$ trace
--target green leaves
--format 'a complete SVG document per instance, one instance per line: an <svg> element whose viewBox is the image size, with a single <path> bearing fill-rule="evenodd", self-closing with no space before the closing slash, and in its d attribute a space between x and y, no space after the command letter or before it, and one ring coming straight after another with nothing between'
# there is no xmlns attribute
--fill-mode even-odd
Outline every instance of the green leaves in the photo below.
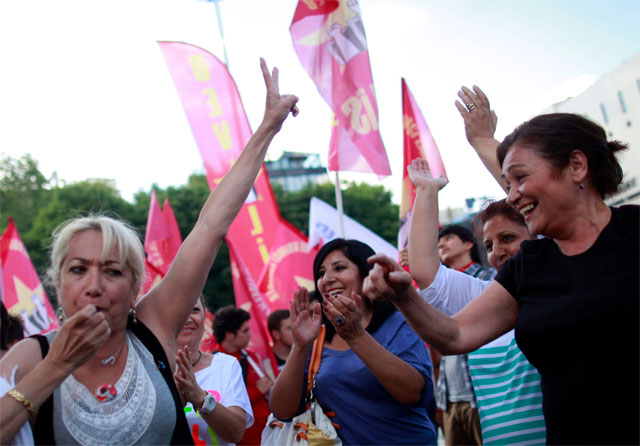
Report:
<svg viewBox="0 0 640 446"><path fill-rule="evenodd" d="M173 208L183 240L191 231L209 194L209 187L204 174L192 174L184 185L162 189L154 184L147 190L141 190L135 194L133 204L124 200L116 189L107 182L87 181L53 187L39 170L37 161L28 154L19 159L5 158L0 163L0 228L3 232L8 223L9 215L13 218L37 272L43 279L49 262L49 247L52 231L61 223L71 218L92 213L103 213L128 221L137 228L143 242L145 233L152 187L156 192L158 200L162 206L166 197ZM343 201L345 213L378 234L390 243L395 244L398 227L398 206L391 202L391 192L380 186L350 183L343 189ZM277 184L272 185L282 216L304 233L308 233L309 204L311 196L315 196L335 207L335 192L333 183L309 184L297 192L287 192ZM231 272L227 247L223 244L208 277L203 291L207 307L213 311L222 306L235 303L231 277ZM47 286L47 292L54 306L56 306L55 290Z"/></svg>

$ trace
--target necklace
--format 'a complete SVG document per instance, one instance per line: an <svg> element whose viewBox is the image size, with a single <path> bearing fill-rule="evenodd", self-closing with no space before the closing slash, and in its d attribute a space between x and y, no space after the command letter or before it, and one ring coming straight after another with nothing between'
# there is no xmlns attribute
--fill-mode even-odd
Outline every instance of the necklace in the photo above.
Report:
<svg viewBox="0 0 640 446"><path fill-rule="evenodd" d="M199 354L198 358L195 362L191 363L192 367L194 367L200 360L202 356L202 353L199 349Z"/></svg>
<svg viewBox="0 0 640 446"><path fill-rule="evenodd" d="M117 352L117 355L115 351L114 352L114 353L108 357L100 360L101 366L105 366L114 364L116 359L120 354L124 345L124 339ZM126 341L126 336L125 339Z"/></svg>

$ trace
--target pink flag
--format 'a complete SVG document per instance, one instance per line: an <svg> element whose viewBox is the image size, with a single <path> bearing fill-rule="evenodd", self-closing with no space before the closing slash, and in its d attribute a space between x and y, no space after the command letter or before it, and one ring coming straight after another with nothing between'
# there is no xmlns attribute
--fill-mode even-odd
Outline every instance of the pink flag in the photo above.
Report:
<svg viewBox="0 0 640 446"><path fill-rule="evenodd" d="M385 149L379 131L377 106L364 27L357 2L348 0L330 1L299 0L290 29L295 50L303 66L334 113L334 118L329 153L329 171L352 171L376 173L380 177L389 176L391 172Z"/></svg>
<svg viewBox="0 0 640 446"><path fill-rule="evenodd" d="M14 224L13 219L9 218L9 224L0 240L0 262L2 273L2 299L9 313L23 317L26 336L47 332L59 326L54 312L37 274L31 262L25 247Z"/></svg>
<svg viewBox="0 0 640 446"><path fill-rule="evenodd" d="M204 49L186 43L176 42L158 42L165 58L182 102L196 142L202 156L210 185L212 190L226 173L238 157L251 135L251 131L235 84L225 65Z"/></svg>
<svg viewBox="0 0 640 446"><path fill-rule="evenodd" d="M406 247L407 243L409 212L412 208L416 192L407 172L407 168L415 158L425 158L433 176L438 177L446 173L440 153L420 110L403 77L402 82L403 121L404 135L404 153L402 189L400 212L401 226L399 232L399 249Z"/></svg>
<svg viewBox="0 0 640 446"><path fill-rule="evenodd" d="M175 217L167 199L165 199L165 210L161 210L156 197L155 191L152 191L150 207L145 238L145 250L147 254L147 261L151 264L165 276L168 271L170 266L182 242L177 223Z"/></svg>
<svg viewBox="0 0 640 446"><path fill-rule="evenodd" d="M249 125L235 84L226 68L215 56L196 46L177 42L159 42L180 97L207 170L207 176L210 187L214 188L226 173L250 138ZM278 251L279 247L298 240L298 235L288 240L279 229L283 223L277 205L266 171L263 167L257 177L252 192L230 227L226 240L230 252L236 305L248 309L252 316L251 329L254 336L252 347L264 357L271 354L266 327L266 319L271 310L286 308L291 297L279 287L270 296L278 296L277 300L267 302L256 284L270 261L270 254ZM296 272L308 282L312 282L311 268ZM221 129L228 129L229 140L219 138Z"/></svg>
<svg viewBox="0 0 640 446"><path fill-rule="evenodd" d="M204 162L206 168L209 185L213 189L227 172L250 138L251 132L235 83L225 66L212 54L198 47L186 43L176 42L158 42L164 55ZM235 245L238 255L242 257L254 280L258 278L267 260L275 235L271 228L277 227L280 215L264 166L257 177L252 191L229 230L226 239Z"/></svg>

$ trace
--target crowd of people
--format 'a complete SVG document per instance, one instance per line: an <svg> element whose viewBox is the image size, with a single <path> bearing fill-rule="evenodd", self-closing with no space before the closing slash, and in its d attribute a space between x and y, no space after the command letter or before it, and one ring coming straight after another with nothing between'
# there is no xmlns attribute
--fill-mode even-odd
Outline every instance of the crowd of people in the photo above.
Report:
<svg viewBox="0 0 640 446"><path fill-rule="evenodd" d="M326 412L342 444L436 444L440 426L447 444L639 444L639 395L639 241L640 219L638 206L608 207L604 200L623 180L616 154L627 146L608 139L604 130L584 116L558 113L537 116L519 126L500 143L494 137L496 117L483 90L462 88L456 105L464 121L467 139L508 196L485 205L470 228L458 225L438 227L438 194L448 180L433 177L425 160L416 158L407 170L416 190L407 250L401 253L399 263L356 240L335 239L323 245L313 262L314 290L297 289L288 308L276 311L267 320L275 361L266 361L250 350L249 312L231 305L216 310L212 327L218 349L210 353L200 349L206 321L202 287L223 239L250 190L271 141L289 114L297 115L296 97L279 93L277 68L270 72L261 59L267 98L264 119L227 175L212 192L165 278L146 295L137 300L144 270L144 248L130 225L106 216L74 218L54 231L49 275L61 305L60 329L22 340L21 322L2 307L0 378L0 443L10 444L260 444L268 418L284 424L308 409L308 388L313 386L313 399ZM313 383L308 383L314 346L321 342L319 368L313 371ZM484 266L479 248L483 245L489 266Z"/></svg>

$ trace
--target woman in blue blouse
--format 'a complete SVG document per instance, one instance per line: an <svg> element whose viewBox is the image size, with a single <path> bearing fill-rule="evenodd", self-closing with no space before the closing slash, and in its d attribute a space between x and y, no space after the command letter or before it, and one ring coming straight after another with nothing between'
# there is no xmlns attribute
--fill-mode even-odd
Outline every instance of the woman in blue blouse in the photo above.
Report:
<svg viewBox="0 0 640 446"><path fill-rule="evenodd" d="M427 406L433 397L430 362L425 345L411 329L393 305L387 302L372 302L361 294L363 281L371 268L366 259L375 253L368 245L354 240L336 239L323 246L314 260L314 280L322 302L310 304L307 290L303 288L295 293L291 306L291 315L294 344L286 365L274 385L271 395L271 407L276 418L289 419L302 411L303 389L310 350L323 322L327 330L320 368L316 378L316 397L323 409L336 413L332 420L340 428L336 430L344 444L434 444L436 440L434 427L427 416Z"/></svg>

